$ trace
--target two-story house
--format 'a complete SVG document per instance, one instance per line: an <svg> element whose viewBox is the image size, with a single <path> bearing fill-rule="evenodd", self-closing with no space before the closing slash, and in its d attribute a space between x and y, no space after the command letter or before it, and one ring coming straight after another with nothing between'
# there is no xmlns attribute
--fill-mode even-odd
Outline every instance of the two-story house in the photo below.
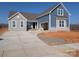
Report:
<svg viewBox="0 0 79 59"><path fill-rule="evenodd" d="M43 28L43 30L56 31L69 31L70 29L70 14L66 7L62 4L64 3L58 3L60 4L56 4L56 6L51 7L46 10L43 12L39 14L30 13L22 12L11 12L9 13L8 24L8 29L11 30L24 30L22 31L26 30L24 31L31 29L38 29Z"/></svg>

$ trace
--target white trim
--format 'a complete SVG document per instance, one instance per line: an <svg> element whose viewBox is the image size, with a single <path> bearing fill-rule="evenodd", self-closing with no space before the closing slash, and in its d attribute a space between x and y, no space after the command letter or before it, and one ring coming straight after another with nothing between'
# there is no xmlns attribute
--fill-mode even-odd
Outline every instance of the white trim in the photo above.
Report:
<svg viewBox="0 0 79 59"><path fill-rule="evenodd" d="M58 5L53 8L50 12L51 13L56 7L60 5L60 2Z"/></svg>
<svg viewBox="0 0 79 59"><path fill-rule="evenodd" d="M25 18L20 12L19 15L20 15L26 20L28 19L26 18Z"/></svg>
<svg viewBox="0 0 79 59"><path fill-rule="evenodd" d="M61 20L56 20L56 31L69 31L69 27L65 26L67 25L66 20L62 20L64 21L64 27L59 27L59 21Z"/></svg>
<svg viewBox="0 0 79 59"><path fill-rule="evenodd" d="M41 24L44 23L48 23L48 21L44 21L46 22L42 22L40 23L40 27L41 29Z"/></svg>
<svg viewBox="0 0 79 59"><path fill-rule="evenodd" d="M56 28L61 28L59 29L64 28L66 28L66 26L67 28L66 23L67 25L66 20L56 20ZM60 23L58 22L63 21L64 21L64 27L60 27Z"/></svg>
<svg viewBox="0 0 79 59"><path fill-rule="evenodd" d="M37 22L37 20L27 20L27 22Z"/></svg>
<svg viewBox="0 0 79 59"><path fill-rule="evenodd" d="M69 22L68 27L69 25L69 32L70 30L70 15L68 20Z"/></svg>
<svg viewBox="0 0 79 59"><path fill-rule="evenodd" d="M51 13L59 4L60 6L60 3L50 11L41 15L36 18L38 18L45 15Z"/></svg>
<svg viewBox="0 0 79 59"><path fill-rule="evenodd" d="M49 12L49 20L48 27L49 25L48 29L50 32L51 28L51 14Z"/></svg>
<svg viewBox="0 0 79 59"><path fill-rule="evenodd" d="M43 21L45 22L40 22L43 23L48 23L48 21Z"/></svg>
<svg viewBox="0 0 79 59"><path fill-rule="evenodd" d="M26 20L25 23L25 27L27 31L27 25L28 25Z"/></svg>
<svg viewBox="0 0 79 59"><path fill-rule="evenodd" d="M10 19L14 16L20 12L17 12L13 14L13 15L8 18L9 19Z"/></svg>
<svg viewBox="0 0 79 59"><path fill-rule="evenodd" d="M47 14L51 13L55 8L61 4L67 12L69 16L70 15L71 15L67 9L61 1L60 3L51 10L48 12L41 15L36 18L38 18Z"/></svg>
<svg viewBox="0 0 79 59"><path fill-rule="evenodd" d="M60 2L61 4L67 12L69 16L70 15L71 15L67 8L66 8L62 2Z"/></svg>
<svg viewBox="0 0 79 59"><path fill-rule="evenodd" d="M11 23L11 28L17 28L17 22L15 20L12 20ZM15 27L13 27L13 21L15 22Z"/></svg>
<svg viewBox="0 0 79 59"><path fill-rule="evenodd" d="M36 17L37 18L44 16L50 13L48 12L49 13L45 13Z"/></svg>
<svg viewBox="0 0 79 59"><path fill-rule="evenodd" d="M57 20L61 19L59 20L63 19L66 20L64 19L69 19L67 18L56 18Z"/></svg>
<svg viewBox="0 0 79 59"><path fill-rule="evenodd" d="M20 27L23 28L24 26L24 21L21 20L20 23ZM22 26L21 27L21 25L22 25Z"/></svg>
<svg viewBox="0 0 79 59"><path fill-rule="evenodd" d="M27 18L26 18L19 12L18 12L14 14L10 17L7 19L9 20L14 16L17 14L21 15L23 18L27 20Z"/></svg>
<svg viewBox="0 0 79 59"><path fill-rule="evenodd" d="M60 2L57 6L50 11L50 13L58 6L61 4L67 12L69 16L70 15L71 15L67 8L66 8L62 2Z"/></svg>
<svg viewBox="0 0 79 59"><path fill-rule="evenodd" d="M11 26L11 21L8 21L8 30L10 30Z"/></svg>
<svg viewBox="0 0 79 59"><path fill-rule="evenodd" d="M24 28L25 26L25 24L23 20L20 20L20 28ZM23 22L23 27L21 27L21 22Z"/></svg>
<svg viewBox="0 0 79 59"><path fill-rule="evenodd" d="M57 14L58 16L64 16L64 10L62 8L57 8ZM62 14L61 14L61 10L62 10ZM59 12L60 11L60 12ZM59 14L60 13L60 14Z"/></svg>
<svg viewBox="0 0 79 59"><path fill-rule="evenodd" d="M37 29L39 29L38 25L39 27L38 23L39 24L37 20Z"/></svg>

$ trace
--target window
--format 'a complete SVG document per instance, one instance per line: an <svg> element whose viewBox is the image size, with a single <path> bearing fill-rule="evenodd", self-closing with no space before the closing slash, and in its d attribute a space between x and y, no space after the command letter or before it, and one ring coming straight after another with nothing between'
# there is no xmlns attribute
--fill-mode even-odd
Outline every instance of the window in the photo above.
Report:
<svg viewBox="0 0 79 59"><path fill-rule="evenodd" d="M23 27L23 21L21 21L21 27Z"/></svg>
<svg viewBox="0 0 79 59"><path fill-rule="evenodd" d="M15 21L13 21L13 27L15 27Z"/></svg>
<svg viewBox="0 0 79 59"><path fill-rule="evenodd" d="M59 27L63 26L61 25L61 21L59 21Z"/></svg>
<svg viewBox="0 0 79 59"><path fill-rule="evenodd" d="M64 22L65 21L61 20L59 22L59 27L64 27Z"/></svg>
<svg viewBox="0 0 79 59"><path fill-rule="evenodd" d="M62 21L62 27L64 27L64 21Z"/></svg>
<svg viewBox="0 0 79 59"><path fill-rule="evenodd" d="M64 13L63 9L57 9L57 15L59 16L63 16L64 14Z"/></svg>

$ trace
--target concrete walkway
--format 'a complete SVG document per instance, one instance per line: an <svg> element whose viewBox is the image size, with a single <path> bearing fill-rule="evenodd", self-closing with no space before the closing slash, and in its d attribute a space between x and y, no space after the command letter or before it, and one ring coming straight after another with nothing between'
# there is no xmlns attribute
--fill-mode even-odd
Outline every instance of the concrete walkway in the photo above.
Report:
<svg viewBox="0 0 79 59"><path fill-rule="evenodd" d="M64 53L56 49L63 46L49 46L42 41L36 36L38 34L36 32L32 32L22 31L9 31L5 33L0 37L1 38L5 40L1 40L0 43L0 56L3 57L46 57L44 56L49 57L49 56L56 57L65 57L63 56L67 57L65 56L69 57L70 55ZM78 48L77 44L76 46L74 45L73 45L74 48ZM70 46L68 45L70 48L71 46L70 44Z"/></svg>

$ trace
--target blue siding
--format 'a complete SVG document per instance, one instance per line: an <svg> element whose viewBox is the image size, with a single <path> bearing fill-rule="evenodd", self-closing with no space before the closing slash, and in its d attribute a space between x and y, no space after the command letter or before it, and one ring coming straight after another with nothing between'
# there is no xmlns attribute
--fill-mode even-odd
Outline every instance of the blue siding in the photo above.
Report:
<svg viewBox="0 0 79 59"><path fill-rule="evenodd" d="M52 12L51 15L51 27L56 27L56 13L57 11L56 10Z"/></svg>
<svg viewBox="0 0 79 59"><path fill-rule="evenodd" d="M66 25L68 28L69 24L69 19L66 20L67 25Z"/></svg>
<svg viewBox="0 0 79 59"><path fill-rule="evenodd" d="M51 11L51 23L50 27L53 28L54 27L55 29L56 25L56 21L57 19L56 18L60 19L59 20L64 20L65 18L67 25L68 28L69 24L69 15L68 14L62 5L58 6L52 13ZM47 16L40 17L38 20L38 28L40 28L40 24L47 21L49 22L49 15L45 15ZM64 11L64 16L58 16L57 13L57 8L62 8ZM61 19L58 18L62 18L63 19Z"/></svg>
<svg viewBox="0 0 79 59"><path fill-rule="evenodd" d="M67 28L69 24L69 16L67 12L62 5L58 6L51 14L51 27L56 27L56 19L57 17L62 18L61 20L65 19L63 18L68 18L66 20L67 24ZM64 11L64 16L58 16L57 13L57 8L62 8Z"/></svg>
<svg viewBox="0 0 79 59"><path fill-rule="evenodd" d="M45 15L47 16L43 16L38 19L38 28L40 28L41 23L43 23L47 21L48 23L49 21L49 15Z"/></svg>

